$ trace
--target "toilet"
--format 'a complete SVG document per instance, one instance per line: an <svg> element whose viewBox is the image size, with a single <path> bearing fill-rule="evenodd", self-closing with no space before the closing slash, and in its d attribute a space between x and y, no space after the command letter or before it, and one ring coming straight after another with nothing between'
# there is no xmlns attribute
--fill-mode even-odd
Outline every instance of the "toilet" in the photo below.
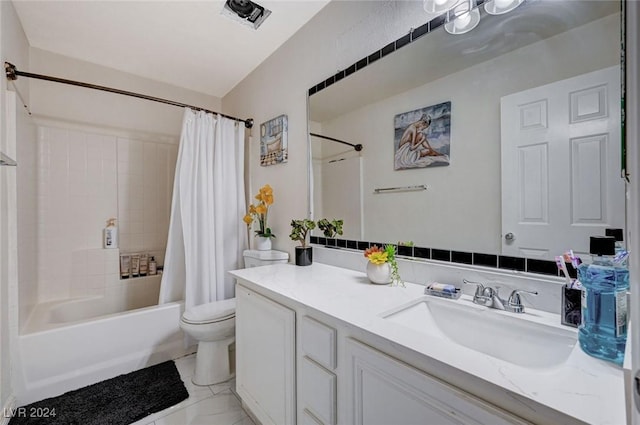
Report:
<svg viewBox="0 0 640 425"><path fill-rule="evenodd" d="M234 348L235 334L235 298L195 306L184 312L180 321L180 326L183 331L198 341L195 371L192 381L195 385L211 385L227 381L235 376L235 352ZM288 253L274 250L265 251L245 250L243 255L246 268L288 262Z"/></svg>

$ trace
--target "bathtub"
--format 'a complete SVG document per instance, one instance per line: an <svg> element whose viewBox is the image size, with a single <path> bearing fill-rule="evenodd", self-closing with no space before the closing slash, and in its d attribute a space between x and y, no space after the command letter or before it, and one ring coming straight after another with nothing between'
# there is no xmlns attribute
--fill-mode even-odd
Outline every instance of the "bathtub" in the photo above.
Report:
<svg viewBox="0 0 640 425"><path fill-rule="evenodd" d="M194 351L184 347L183 334L179 327L179 321L185 305L181 302L153 305L157 303L160 278L149 277L108 288L103 297L89 297L44 303L36 306L18 339L14 383L14 389L18 405L22 405L53 396L157 363L184 355Z"/></svg>

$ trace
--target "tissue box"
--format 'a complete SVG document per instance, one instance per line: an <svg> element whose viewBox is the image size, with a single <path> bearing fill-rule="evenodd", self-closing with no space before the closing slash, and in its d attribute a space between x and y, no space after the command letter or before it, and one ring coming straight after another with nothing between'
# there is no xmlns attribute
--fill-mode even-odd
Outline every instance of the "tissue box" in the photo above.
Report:
<svg viewBox="0 0 640 425"><path fill-rule="evenodd" d="M581 309L582 289L573 289L563 286L562 291L561 323L568 326L577 327L581 324Z"/></svg>

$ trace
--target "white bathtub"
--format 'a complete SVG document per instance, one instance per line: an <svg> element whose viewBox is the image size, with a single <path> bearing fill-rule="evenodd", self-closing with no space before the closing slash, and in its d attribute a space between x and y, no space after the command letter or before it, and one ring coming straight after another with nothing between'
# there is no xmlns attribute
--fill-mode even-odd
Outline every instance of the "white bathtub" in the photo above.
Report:
<svg viewBox="0 0 640 425"><path fill-rule="evenodd" d="M105 297L94 297L52 302L37 305L19 338L14 388L18 405L22 405L68 391L186 354L191 351L184 348L182 332L179 327L179 321L184 308L183 302L150 306L149 300L157 303L159 285L154 284L155 279L141 279L149 281L139 285L133 284L119 285L123 288L106 291Z"/></svg>

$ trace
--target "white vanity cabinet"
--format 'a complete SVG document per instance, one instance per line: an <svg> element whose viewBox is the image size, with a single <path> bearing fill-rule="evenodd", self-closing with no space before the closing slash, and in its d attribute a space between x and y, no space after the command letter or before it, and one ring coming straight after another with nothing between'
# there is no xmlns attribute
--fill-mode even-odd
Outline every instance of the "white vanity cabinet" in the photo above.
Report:
<svg viewBox="0 0 640 425"><path fill-rule="evenodd" d="M485 425L508 425L528 423L424 373L377 350L348 337L345 342L345 374L346 396L345 403L347 422L354 425L423 424L456 425L464 424Z"/></svg>
<svg viewBox="0 0 640 425"><path fill-rule="evenodd" d="M297 357L298 365L297 389L298 397L298 415L301 423L310 423L316 425L337 425L337 419L337 330L331 326L321 322L303 313L299 315L298 338L298 353Z"/></svg>
<svg viewBox="0 0 640 425"><path fill-rule="evenodd" d="M415 425L419 424L458 425L499 425L528 424L522 419L426 373L389 354L379 351L378 345L359 330L327 315L310 312L306 306L275 295L272 299L240 284L236 286L236 381L237 391L246 406L263 425L336 425L340 424L369 425Z"/></svg>
<svg viewBox="0 0 640 425"><path fill-rule="evenodd" d="M245 404L263 425L291 425L296 423L295 390L295 314L293 310L271 300L241 285L236 286L236 390Z"/></svg>

